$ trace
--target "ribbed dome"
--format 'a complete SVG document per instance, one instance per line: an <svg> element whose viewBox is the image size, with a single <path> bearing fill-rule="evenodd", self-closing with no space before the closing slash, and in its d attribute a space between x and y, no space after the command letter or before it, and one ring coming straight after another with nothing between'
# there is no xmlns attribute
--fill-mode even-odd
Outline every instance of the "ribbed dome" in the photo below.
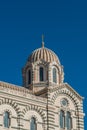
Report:
<svg viewBox="0 0 87 130"><path fill-rule="evenodd" d="M41 60L43 60L47 62L52 62L50 63L55 62L57 62L55 63L60 64L60 62L57 56L53 51L49 49L44 47L44 44L42 44L42 47L37 49L34 51L32 53L29 57L28 60L30 62L35 62Z"/></svg>

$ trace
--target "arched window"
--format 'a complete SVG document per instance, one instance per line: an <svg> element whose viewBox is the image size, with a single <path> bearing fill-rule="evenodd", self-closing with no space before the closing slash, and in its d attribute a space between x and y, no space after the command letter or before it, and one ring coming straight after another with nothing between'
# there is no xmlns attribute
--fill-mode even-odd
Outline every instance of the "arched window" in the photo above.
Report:
<svg viewBox="0 0 87 130"><path fill-rule="evenodd" d="M30 130L37 130L37 128L36 119L32 117L30 123Z"/></svg>
<svg viewBox="0 0 87 130"><path fill-rule="evenodd" d="M4 127L9 128L10 126L10 119L9 112L6 111L4 114Z"/></svg>
<svg viewBox="0 0 87 130"><path fill-rule="evenodd" d="M31 84L31 70L29 70L28 73L28 84Z"/></svg>
<svg viewBox="0 0 87 130"><path fill-rule="evenodd" d="M65 118L64 111L62 109L60 112L60 128L65 128Z"/></svg>
<svg viewBox="0 0 87 130"><path fill-rule="evenodd" d="M66 120L67 124L67 129L70 130L71 130L72 126L72 122L71 113L69 112L67 112Z"/></svg>
<svg viewBox="0 0 87 130"><path fill-rule="evenodd" d="M56 68L53 68L53 82L56 83L57 83L57 75Z"/></svg>
<svg viewBox="0 0 87 130"><path fill-rule="evenodd" d="M40 81L44 81L44 71L43 67L40 67L39 71Z"/></svg>

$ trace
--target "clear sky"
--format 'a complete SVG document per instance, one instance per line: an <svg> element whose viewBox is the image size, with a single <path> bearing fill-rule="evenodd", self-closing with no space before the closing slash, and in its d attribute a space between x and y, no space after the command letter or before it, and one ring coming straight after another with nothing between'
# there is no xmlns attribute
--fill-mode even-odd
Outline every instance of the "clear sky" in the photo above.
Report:
<svg viewBox="0 0 87 130"><path fill-rule="evenodd" d="M29 55L34 49L41 47L41 35L44 34L45 38L45 46L48 48L52 49L58 56L60 60L62 65L64 66L65 78L65 82L68 82L81 96L85 97L84 102L84 112L87 113L87 5L86 0L78 0L71 0L67 1L63 0L1 0L0 3L0 80L3 81L19 85L22 85L22 76L21 71L23 66L24 66ZM86 122L87 122L87 118L85 115L85 130L87 130L87 127Z"/></svg>

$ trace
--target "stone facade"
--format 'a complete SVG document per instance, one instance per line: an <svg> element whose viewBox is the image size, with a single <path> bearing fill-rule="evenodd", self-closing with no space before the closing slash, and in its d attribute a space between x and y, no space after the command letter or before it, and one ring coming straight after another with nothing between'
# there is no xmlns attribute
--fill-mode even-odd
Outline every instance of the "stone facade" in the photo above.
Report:
<svg viewBox="0 0 87 130"><path fill-rule="evenodd" d="M68 83L64 83L63 80L64 80L64 76L63 67L62 67L58 58L55 53L48 49L44 47L44 44L42 43L43 44L42 48L40 48L34 51L30 56L25 66L22 71L23 77L23 87L18 86L11 84L3 82L0 82L0 130L7 130L5 129L12 130L84 130L84 123L83 102L83 97L80 96ZM9 125L7 128L4 124L4 118L5 112L9 113ZM31 119L34 118L36 124L36 128L31 128ZM61 126L61 121L60 112L63 111L64 113L63 122ZM68 123L66 118L67 117L67 113L70 113L70 117L68 121ZM40 74L40 67L43 68L43 73ZM41 80L40 82L40 78L41 74L43 76ZM54 72L56 73L53 77ZM55 71L53 72L53 68ZM56 78L56 80L52 80ZM27 81L30 80L32 81Z"/></svg>

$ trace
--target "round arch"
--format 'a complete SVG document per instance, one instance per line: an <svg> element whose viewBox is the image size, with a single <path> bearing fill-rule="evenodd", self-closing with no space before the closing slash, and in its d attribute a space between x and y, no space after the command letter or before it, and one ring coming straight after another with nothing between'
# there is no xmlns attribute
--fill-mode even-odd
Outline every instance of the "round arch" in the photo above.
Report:
<svg viewBox="0 0 87 130"><path fill-rule="evenodd" d="M9 114L10 123L9 128L12 126L13 127L17 127L18 129L19 125L18 118L19 116L17 104L11 100L7 99L5 100L4 98L0 103L0 115L3 115L1 116L0 117L1 121L0 121L4 128L4 120L5 112L8 112Z"/></svg>
<svg viewBox="0 0 87 130"><path fill-rule="evenodd" d="M20 112L20 111L17 103L10 99L6 99L8 98L4 99L0 101L0 105L6 104L10 106L14 109L17 114L18 117Z"/></svg>
<svg viewBox="0 0 87 130"><path fill-rule="evenodd" d="M76 96L72 96L74 95L70 92L65 90L60 89L62 90L57 90L54 94L51 99L51 103L54 104L55 104L55 100L56 100L58 96L63 95L64 95L69 98L71 99L71 100L74 104L77 111L78 111L78 104L79 104L77 99Z"/></svg>
<svg viewBox="0 0 87 130"><path fill-rule="evenodd" d="M24 126L27 126L28 127L28 122L30 122L31 118L34 117L36 120L37 123L39 123L41 125L42 124L42 128L41 128L42 130L46 130L45 121L46 121L46 117L45 114L42 109L40 107L32 105L31 106L26 106L26 108L23 111L22 113L23 113L23 118L24 118L24 120L27 120L23 122L26 122L26 124L24 123ZM38 125L38 128L41 127L41 126ZM27 122L26 121L27 121ZM41 122L40 121L41 121Z"/></svg>

